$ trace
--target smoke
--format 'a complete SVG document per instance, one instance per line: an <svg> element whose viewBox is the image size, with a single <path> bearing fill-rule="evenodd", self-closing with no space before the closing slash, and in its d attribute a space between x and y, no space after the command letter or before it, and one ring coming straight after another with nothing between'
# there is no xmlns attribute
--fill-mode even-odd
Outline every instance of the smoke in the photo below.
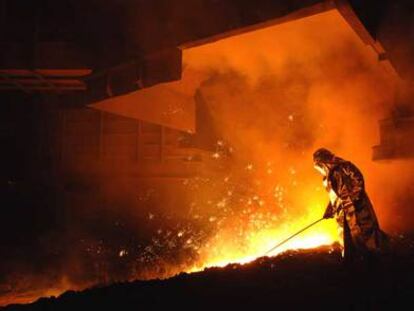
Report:
<svg viewBox="0 0 414 311"><path fill-rule="evenodd" d="M378 121L389 114L393 104L394 82L381 67L374 52L362 42L336 11L329 12L245 34L184 51L184 70L182 84L190 83L188 72L196 72L203 82L194 91L198 100L203 100L212 118L215 131L220 137L212 154L204 156L198 176L166 185L152 181L132 182L121 178L102 182L99 187L90 189L82 184L54 190L63 214L63 233L53 228L49 233L39 234L38 239L26 252L33 254L48 254L41 267L11 260L17 256L11 255L3 271L19 271L18 275L4 272L4 292L18 294L38 288L49 289L30 292L33 297L65 289L141 278L167 277L182 271L190 271L212 265L221 265L234 261L242 262L260 256L277 242L321 216L328 200L319 176L312 166L312 152L322 146L355 163L364 174L368 193L373 202L382 227L390 231L401 231L411 227L407 199L412 190L413 165L409 162L377 163L372 161L372 147L378 143ZM335 223L327 221L284 248L308 247L331 243L337 240ZM42 258L35 258L34 262L42 262ZM43 282L46 273L50 276Z"/></svg>
<svg viewBox="0 0 414 311"><path fill-rule="evenodd" d="M322 146L355 163L365 175L367 190L376 210L381 226L391 232L406 230L412 226L408 220L404 220L408 206L404 200L410 192L413 168L410 163L377 163L372 161L372 147L378 143L378 121L389 114L393 105L395 81L381 66L374 51L364 44L335 10L297 21L249 33L185 51L184 58L186 68L204 73L205 78L198 91L206 104L213 119L216 132L221 133L223 140L231 146L231 163L226 171L234 186L223 185L221 191L214 192L223 194L224 206L220 206L220 198L211 208L223 207L222 215L217 225L216 235L201 251L203 263L208 265L226 262L260 254L270 242L268 230L272 229L273 238L293 232L285 227L295 228L321 215L328 197L320 188L320 177L313 171L311 156L313 151ZM335 240L332 227L326 225L321 227L318 233L329 237L325 242ZM238 202L224 197L229 188L231 193L244 193ZM250 195L240 188L240 183L250 190ZM278 193L284 195L281 202ZM212 190L207 196L214 197Z"/></svg>

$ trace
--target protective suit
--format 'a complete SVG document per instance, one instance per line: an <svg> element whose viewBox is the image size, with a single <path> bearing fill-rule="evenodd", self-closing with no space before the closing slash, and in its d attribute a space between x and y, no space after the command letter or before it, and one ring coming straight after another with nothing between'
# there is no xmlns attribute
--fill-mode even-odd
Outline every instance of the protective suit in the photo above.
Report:
<svg viewBox="0 0 414 311"><path fill-rule="evenodd" d="M315 166L321 167L323 172L325 172L323 182L326 189L329 193L330 201L324 215L325 218L335 217L338 224L340 233L343 240L344 254L345 261L355 261L361 259L369 259L385 250L387 246L387 236L381 231L371 202L366 194L363 176L357 167L350 162L337 157L332 153L325 149L320 149L314 153L314 160Z"/></svg>

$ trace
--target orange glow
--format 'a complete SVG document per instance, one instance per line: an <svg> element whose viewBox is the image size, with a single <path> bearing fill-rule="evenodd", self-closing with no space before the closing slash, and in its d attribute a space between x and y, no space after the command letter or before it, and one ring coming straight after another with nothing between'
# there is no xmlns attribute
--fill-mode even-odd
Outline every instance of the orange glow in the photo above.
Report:
<svg viewBox="0 0 414 311"><path fill-rule="evenodd" d="M322 216L329 199L328 193L323 189L321 175L313 168L312 153L316 148L325 147L356 164L364 174L367 190L381 224L386 230L390 223L397 191L412 183L413 167L402 163L375 163L371 160L372 152L371 147L378 143L378 121L388 114L392 103L394 82L381 67L373 50L364 44L336 10L291 22L266 28L183 51L183 79L179 82L157 86L140 94L123 96L125 110L138 105L137 98L147 102L139 109L134 108L135 116L176 128L192 131L194 127L194 96L196 92L204 99L222 141L217 141L217 151L199 161L199 176L185 181L174 194L171 204L146 210L132 205L138 219L150 211L148 222L154 223L159 220L153 215L158 211L174 205L171 213L183 227L194 220L202 234L182 228L170 229L168 223L157 222L159 234L155 232L150 242L155 240L156 247L144 245L144 250L149 247L152 261L139 261L138 246L131 246L138 258L130 260L151 267L137 271L131 268L129 279L167 278L183 271L191 272L214 266L224 266L231 263L246 263L264 255L272 247ZM338 242L337 226L334 220L324 220L269 254L273 256L290 249L311 248ZM65 284L48 292L38 291L29 297L14 297L7 301L28 302L42 295L55 294L76 287L72 284ZM130 184L107 188L123 199L125 188ZM165 115L163 109L172 103L176 115ZM116 251L116 260L130 258L122 249ZM187 211L186 198L191 199L191 211ZM399 177L390 184L389 177L394 175ZM229 152L221 152L223 143ZM174 259L161 257L166 253Z"/></svg>
<svg viewBox="0 0 414 311"><path fill-rule="evenodd" d="M57 297L63 293L68 290L80 290L92 284L83 284L83 286L76 285L70 282L65 278L64 278L58 282L53 286L46 288L36 288L30 284L25 285L31 287L31 289L23 287L23 289L18 289L11 291L5 295L0 296L0 306L5 306L11 304L26 304L31 303L37 300L41 297Z"/></svg>
<svg viewBox="0 0 414 311"><path fill-rule="evenodd" d="M263 255L276 244L322 216L329 198L322 186L320 174L313 169L311 154L318 147L324 146L357 164L367 177L368 193L373 194L374 202L380 186L371 176L376 176L377 165L371 161L371 148L377 140L377 120L387 113L392 102L393 86L392 80L381 67L373 50L365 45L336 11L331 11L319 15L229 38L184 51L185 69L206 76L199 89L206 102L215 121L215 125L225 140L234 148L227 174L232 177L235 184L256 185L248 190L255 193L243 197L236 203L223 197L232 206L227 209L220 205L221 214L229 213L217 220L217 230L198 251L200 260L190 271L212 266L223 266L229 263L245 263ZM289 249L310 248L338 242L336 223L332 220L325 220L274 251L271 256ZM201 198L217 195L205 190L197 193L199 208L207 214L214 213L214 205L219 206L220 202L201 202ZM282 199L268 197L276 186L283 190ZM221 191L225 193L233 187L223 185ZM187 79L184 70L182 84ZM250 174L240 174L246 168ZM213 160L221 160L218 154ZM381 209L377 203L374 208Z"/></svg>
<svg viewBox="0 0 414 311"><path fill-rule="evenodd" d="M317 185L310 185L297 191L302 193L293 199L292 206L299 206L289 215L288 209L284 210L285 215L279 219L266 208L267 202L257 211L252 213L252 217L245 219L227 219L218 225L219 230L200 250L200 262L196 266L191 268L190 272L213 266L224 266L230 263L246 263L265 255L272 247L321 217L326 204L326 193ZM330 245L338 241L337 227L334 220L324 220L279 247L266 256L273 256L290 249L304 249L318 247L324 245ZM241 232L239 226L244 220L246 226ZM263 228L259 227L264 223ZM276 192L276 201L278 200Z"/></svg>
<svg viewBox="0 0 414 311"><path fill-rule="evenodd" d="M247 242L247 246L242 252L238 246L231 242L231 233L226 238L225 233L217 237L217 241L214 241L213 251L206 254L202 266L197 268L203 268L216 266L221 267L225 266L230 263L238 263L243 264L254 260L265 255L265 253L280 241L276 238L284 237L288 237L297 231L306 226L312 221L309 216L292 222L294 224L285 224L282 228L262 230L250 233ZM274 256L290 249L304 249L315 248L324 245L330 245L338 241L336 229L336 225L331 221L328 221L324 224L318 224L319 228L310 229L306 232L294 238L268 254L267 256ZM317 213L310 213L307 215L314 215L318 217Z"/></svg>

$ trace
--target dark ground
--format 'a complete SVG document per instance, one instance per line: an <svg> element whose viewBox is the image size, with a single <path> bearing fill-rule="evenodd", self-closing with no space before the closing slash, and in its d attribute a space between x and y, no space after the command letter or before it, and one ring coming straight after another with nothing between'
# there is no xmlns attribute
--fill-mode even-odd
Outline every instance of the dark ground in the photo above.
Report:
<svg viewBox="0 0 414 311"><path fill-rule="evenodd" d="M339 251L333 248L322 248L304 251L292 251L273 258L264 257L245 265L229 265L224 268L213 268L197 273L187 274L183 273L168 280L140 281L116 284L106 287L89 289L81 292L67 292L57 298L43 298L34 303L26 305L10 305L3 310L122 310L160 310L166 307L171 310L190 309L229 310L262 308L299 310L306 309L311 310L320 309L343 310L410 310L414 308L414 239L400 237L394 244L391 254L383 257L377 266L369 268L362 266L346 267L342 264Z"/></svg>

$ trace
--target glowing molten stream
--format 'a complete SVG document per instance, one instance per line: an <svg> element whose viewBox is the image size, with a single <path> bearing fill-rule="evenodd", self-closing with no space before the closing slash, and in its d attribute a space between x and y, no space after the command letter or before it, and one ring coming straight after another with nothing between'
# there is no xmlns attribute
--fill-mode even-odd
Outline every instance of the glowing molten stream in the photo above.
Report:
<svg viewBox="0 0 414 311"><path fill-rule="evenodd" d="M339 242L335 220L323 220L296 236L266 255L266 253L279 243L283 241L315 221L321 218L323 208L319 207L317 208L309 209L304 216L285 222L272 229L254 230L246 233L243 239L239 239L236 234L237 228L231 227L221 230L208 244L200 253L203 259L201 265L195 267L190 271L196 271L208 267L223 267L230 263L238 263L243 264L264 256L275 256L287 250L316 248L320 246L331 245L335 242Z"/></svg>
<svg viewBox="0 0 414 311"><path fill-rule="evenodd" d="M218 250L211 255L205 263L205 267L217 266L221 267L231 263L246 263L263 256L274 246L310 223L300 221L294 225L288 226L281 230L266 230L252 233L248 242L249 243L248 250L242 252L233 246L230 240L227 246L225 241L222 242L222 249ZM316 229L309 229L309 232L305 232L295 237L271 252L267 256L274 256L287 250L296 249L305 249L318 247L324 245L329 245L337 241L336 231L334 234L326 225L318 224L314 226L320 226L324 228Z"/></svg>

